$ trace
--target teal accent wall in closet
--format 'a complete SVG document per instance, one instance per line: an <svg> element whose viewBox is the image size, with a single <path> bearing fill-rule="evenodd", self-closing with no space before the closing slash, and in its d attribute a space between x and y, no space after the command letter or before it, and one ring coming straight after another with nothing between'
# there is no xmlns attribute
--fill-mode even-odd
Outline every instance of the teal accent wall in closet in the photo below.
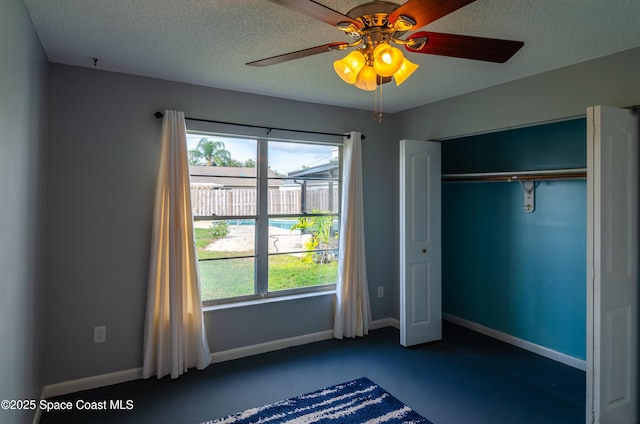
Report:
<svg viewBox="0 0 640 424"><path fill-rule="evenodd" d="M535 192L535 211L527 214L523 207L523 188L516 182L444 182L442 188L443 312L580 359L586 359L586 180L537 181ZM442 141L442 174L574 168L586 168L586 119L566 121Z"/></svg>

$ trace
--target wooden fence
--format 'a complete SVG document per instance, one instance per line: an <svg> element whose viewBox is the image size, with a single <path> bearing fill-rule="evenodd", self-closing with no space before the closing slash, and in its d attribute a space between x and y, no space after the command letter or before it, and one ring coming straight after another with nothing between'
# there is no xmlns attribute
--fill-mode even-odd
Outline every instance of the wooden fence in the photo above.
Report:
<svg viewBox="0 0 640 424"><path fill-rule="evenodd" d="M244 189L222 190L213 187L191 185L191 192L192 207L194 216L239 216L256 215L257 193L256 189ZM302 206L302 190L289 190L269 189L268 194L269 214L300 214ZM331 190L327 188L318 188L306 191L306 213L314 210L338 212L338 192L337 187Z"/></svg>

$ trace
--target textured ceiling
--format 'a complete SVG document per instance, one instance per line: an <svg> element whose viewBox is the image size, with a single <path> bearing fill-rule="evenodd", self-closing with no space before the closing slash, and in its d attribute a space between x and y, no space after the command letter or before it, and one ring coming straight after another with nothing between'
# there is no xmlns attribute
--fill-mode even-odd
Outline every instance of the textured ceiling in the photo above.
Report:
<svg viewBox="0 0 640 424"><path fill-rule="evenodd" d="M342 32L327 24L302 15L266 0L24 0L49 62L94 67L93 57L98 58L97 69L113 71L324 104L366 109L374 109L374 95L345 84L334 73L332 63L346 52L330 52L264 68L245 66L247 62L336 41L350 41ZM640 46L640 0L478 0L426 26L423 30L524 41L524 47L507 63L499 64L405 52L420 67L400 88L391 83L383 86L384 112L395 112ZM362 1L317 0L323 4L344 14Z"/></svg>

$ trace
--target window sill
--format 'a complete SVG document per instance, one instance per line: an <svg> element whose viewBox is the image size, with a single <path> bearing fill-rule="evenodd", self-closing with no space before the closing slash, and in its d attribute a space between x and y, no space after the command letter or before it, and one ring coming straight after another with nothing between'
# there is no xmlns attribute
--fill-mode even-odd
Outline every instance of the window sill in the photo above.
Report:
<svg viewBox="0 0 640 424"><path fill-rule="evenodd" d="M335 295L336 289L312 292L281 296L267 297L242 301L217 304L218 305L211 305L203 306L203 312L244 307L279 302L322 296Z"/></svg>

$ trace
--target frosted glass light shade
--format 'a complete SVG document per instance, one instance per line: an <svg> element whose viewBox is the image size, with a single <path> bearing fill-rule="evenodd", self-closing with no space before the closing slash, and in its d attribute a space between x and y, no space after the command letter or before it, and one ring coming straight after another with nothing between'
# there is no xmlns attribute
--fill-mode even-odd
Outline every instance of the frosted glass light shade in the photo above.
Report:
<svg viewBox="0 0 640 424"><path fill-rule="evenodd" d="M364 66L366 61L364 55L359 50L355 50L343 58L334 62L334 69L339 77L348 84L354 84L356 81L357 75Z"/></svg>
<svg viewBox="0 0 640 424"><path fill-rule="evenodd" d="M367 65L362 68L358 74L355 83L356 87L366 91L374 91L377 86L377 76L376 72L372 66Z"/></svg>
<svg viewBox="0 0 640 424"><path fill-rule="evenodd" d="M385 43L380 43L374 50L374 55L373 65L377 74L384 77L389 77L399 70L402 65L404 57L400 50Z"/></svg>
<svg viewBox="0 0 640 424"><path fill-rule="evenodd" d="M397 86L401 85L420 65L411 62L405 57L400 68L393 75L395 81Z"/></svg>

